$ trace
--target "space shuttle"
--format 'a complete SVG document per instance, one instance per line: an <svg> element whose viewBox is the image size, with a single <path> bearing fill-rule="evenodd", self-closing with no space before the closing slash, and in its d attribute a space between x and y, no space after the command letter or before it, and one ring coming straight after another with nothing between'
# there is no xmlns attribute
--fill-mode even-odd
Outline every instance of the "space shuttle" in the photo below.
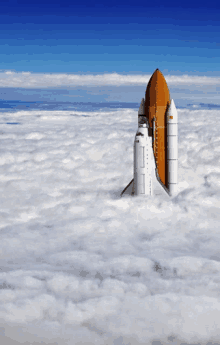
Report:
<svg viewBox="0 0 220 345"><path fill-rule="evenodd" d="M174 101L170 96L169 90L165 79L162 73L157 68L149 80L146 91L145 98L142 99L138 113L138 128L134 142L134 176L130 183L122 191L121 196L126 195L156 195L165 194L173 197L177 192L178 158L178 116Z"/></svg>

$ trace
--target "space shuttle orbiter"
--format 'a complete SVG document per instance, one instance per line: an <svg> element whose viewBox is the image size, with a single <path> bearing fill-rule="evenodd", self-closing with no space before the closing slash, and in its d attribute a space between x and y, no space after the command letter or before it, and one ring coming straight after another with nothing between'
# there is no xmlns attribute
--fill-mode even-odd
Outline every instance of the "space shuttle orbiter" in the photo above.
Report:
<svg viewBox="0 0 220 345"><path fill-rule="evenodd" d="M134 146L134 178L122 192L121 195L125 194L136 195L153 195L153 181L160 184L165 192L171 196L176 194L177 190L178 158L178 116L174 101L170 99L169 90L165 78L158 68L153 74L150 79L146 90L145 99L142 99L138 114L138 130L135 137Z"/></svg>

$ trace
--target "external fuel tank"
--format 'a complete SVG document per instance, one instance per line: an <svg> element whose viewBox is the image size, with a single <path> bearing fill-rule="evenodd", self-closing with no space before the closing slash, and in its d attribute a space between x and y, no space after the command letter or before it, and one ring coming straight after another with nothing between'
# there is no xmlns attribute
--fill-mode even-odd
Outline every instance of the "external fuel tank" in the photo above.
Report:
<svg viewBox="0 0 220 345"><path fill-rule="evenodd" d="M167 138L166 117L165 115L168 109L170 103L170 99L169 90L165 79L162 73L157 69L153 74L149 81L146 91L145 100L145 114L149 122L150 127L153 131L153 125L154 127L154 136L153 149L156 162L157 170L158 175L162 183L168 188L168 171L166 162L167 160ZM155 121L155 124L152 122Z"/></svg>

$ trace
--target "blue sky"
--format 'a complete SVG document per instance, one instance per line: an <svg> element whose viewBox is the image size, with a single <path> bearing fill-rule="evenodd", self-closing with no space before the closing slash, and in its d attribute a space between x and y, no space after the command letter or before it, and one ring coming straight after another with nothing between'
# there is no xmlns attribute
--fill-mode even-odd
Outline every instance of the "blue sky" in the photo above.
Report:
<svg viewBox="0 0 220 345"><path fill-rule="evenodd" d="M2 0L0 7L0 57L1 65L0 69L7 70L58 73L110 73L114 72L127 74L138 73L151 73L158 67L163 73L175 74L220 75L220 9L217 1L200 2L190 1L168 1L165 6L164 1L156 1L155 5L148 1L112 1L106 5L106 1L84 1L77 3L73 1L42 1L16 0L6 1Z"/></svg>
<svg viewBox="0 0 220 345"><path fill-rule="evenodd" d="M218 78L203 85L200 80L190 80L190 86L178 78L167 84L178 106L203 103L220 104L220 9L217 0L194 2L196 1L171 1L165 2L161 0L153 2L129 1L83 1L79 2L55 0L51 2L39 0L1 0L0 8L0 101L25 102L122 102L139 103L144 94L148 80L156 68L160 69L165 76L204 76ZM124 75L131 76L145 75L144 82L139 82L137 77L123 82L120 76ZM91 79L92 75L109 75L103 81L99 78L98 84ZM80 79L76 82L69 82L69 78L74 75L80 75ZM111 84L111 80L116 72L116 83ZM83 81L82 75L90 75L87 80ZM28 76L21 72L31 72ZM54 80L49 80L52 73ZM9 70L15 74L7 74Z"/></svg>

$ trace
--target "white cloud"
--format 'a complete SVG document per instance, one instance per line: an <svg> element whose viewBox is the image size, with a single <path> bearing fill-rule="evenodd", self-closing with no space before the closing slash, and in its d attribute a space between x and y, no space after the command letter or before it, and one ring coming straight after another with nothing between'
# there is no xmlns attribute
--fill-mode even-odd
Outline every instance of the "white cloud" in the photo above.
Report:
<svg viewBox="0 0 220 345"><path fill-rule="evenodd" d="M116 86L123 86L146 85L151 77L149 74L143 75L123 75L115 73L107 74L93 75L55 74L23 72L6 71L4 72L0 72L0 87L33 88L44 88L63 87L86 86L103 86L107 85ZM165 75L166 80L169 85L179 85L184 84L188 85L192 84L197 85L215 85L220 84L220 78L215 77L182 75L180 76Z"/></svg>
<svg viewBox="0 0 220 345"><path fill-rule="evenodd" d="M120 193L133 176L133 144L137 122L137 111L130 109L121 109L107 112L101 111L87 113L76 111L26 111L1 113L0 160L0 226L1 230L0 253L0 343L13 345L26 344L48 344L52 345L75 344L117 345L128 344L170 344L169 338L174 338L173 344L190 343L206 344L211 341L219 344L220 314L219 292L220 276L219 232L220 180L220 166L219 111L178 109L179 121L179 192L176 197L164 199L155 194L149 198L120 197ZM18 122L16 127L8 123ZM207 158L207 152L213 153Z"/></svg>

